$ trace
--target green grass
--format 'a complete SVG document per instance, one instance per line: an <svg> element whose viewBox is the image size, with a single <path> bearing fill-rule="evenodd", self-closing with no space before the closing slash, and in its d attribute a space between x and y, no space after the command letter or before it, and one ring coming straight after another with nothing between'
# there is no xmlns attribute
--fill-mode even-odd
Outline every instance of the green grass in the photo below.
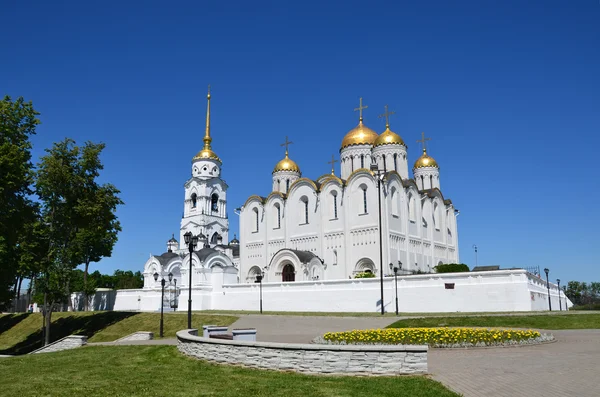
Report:
<svg viewBox="0 0 600 397"><path fill-rule="evenodd" d="M51 340L54 341L72 334L87 335L89 342L101 342L112 341L137 331L147 331L154 332L156 339L159 334L160 313L117 312L109 311L105 312L58 312L52 314ZM0 316L0 354L24 354L32 351L42 346L42 315L38 313L28 314L23 313L19 314L5 315ZM165 313L164 322L164 331L165 337L174 337L177 331L187 328L187 313ZM209 315L193 313L192 320L193 327L198 328L205 324L231 325L238 317L207 314Z"/></svg>
<svg viewBox="0 0 600 397"><path fill-rule="evenodd" d="M382 317L381 312L295 312L273 311L263 311L263 315L274 315L297 316L335 317ZM204 313L228 315L249 315L260 314L259 311L227 310L208 310L202 312ZM454 313L404 313L400 312L398 316L404 317L407 316L447 316ZM456 315L470 315L493 314L499 314L497 313L466 312L464 313L456 313ZM397 317L393 311L391 312L386 312L383 317ZM505 314L512 314L531 313L533 312L502 312ZM545 314L547 312L535 312L541 315Z"/></svg>
<svg viewBox="0 0 600 397"><path fill-rule="evenodd" d="M476 316L454 317L439 317L415 318L400 320L388 326L387 328L437 327L500 327L529 328L551 330L574 329L600 329L600 314L591 313L578 315L562 314L503 316Z"/></svg>
<svg viewBox="0 0 600 397"><path fill-rule="evenodd" d="M422 376L374 377L351 377L313 376L273 371L265 371L208 363L183 356L174 346L95 346L54 353L0 359L0 389L3 395L25 397L52 396L68 397L81 396L167 396L171 397L190 396L214 396L223 397L236 396L300 397L404 396L443 397L456 395L439 383Z"/></svg>

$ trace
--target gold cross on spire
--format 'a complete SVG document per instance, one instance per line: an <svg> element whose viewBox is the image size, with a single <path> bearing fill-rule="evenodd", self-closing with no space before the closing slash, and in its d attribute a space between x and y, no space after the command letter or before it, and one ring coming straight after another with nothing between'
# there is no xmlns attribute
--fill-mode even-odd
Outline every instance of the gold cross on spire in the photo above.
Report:
<svg viewBox="0 0 600 397"><path fill-rule="evenodd" d="M359 111L359 122L362 122L363 120L362 112L364 108L365 109L369 107L367 106L363 106L363 99L364 98L360 97L359 102L359 107L354 109L354 111Z"/></svg>
<svg viewBox="0 0 600 397"><path fill-rule="evenodd" d="M332 158L330 162L327 163L330 164L331 164L331 174L334 175L335 175L335 169L334 171L335 163L339 162L337 161L339 160L335 160L335 156L333 155L332 154Z"/></svg>
<svg viewBox="0 0 600 397"><path fill-rule="evenodd" d="M417 140L417 143L422 143L423 147L423 151L425 154L426 150L426 141L428 141L432 139L430 138L426 138L424 132L422 132L422 138L421 140Z"/></svg>
<svg viewBox="0 0 600 397"><path fill-rule="evenodd" d="M285 142L280 146L285 146L286 149L285 156L288 157L288 147L290 144L294 144L292 143L294 142L288 141L288 136L285 137Z"/></svg>
<svg viewBox="0 0 600 397"><path fill-rule="evenodd" d="M397 112L392 111L388 111L388 106L387 103L384 107L386 112L380 115L379 114L379 118L385 117L386 121L386 129L389 129L389 116L390 116L396 113Z"/></svg>

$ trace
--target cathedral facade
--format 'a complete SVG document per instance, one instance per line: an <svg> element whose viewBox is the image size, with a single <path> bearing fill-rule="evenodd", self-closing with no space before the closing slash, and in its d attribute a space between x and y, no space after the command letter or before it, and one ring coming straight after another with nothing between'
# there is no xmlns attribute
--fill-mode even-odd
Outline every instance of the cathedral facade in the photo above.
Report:
<svg viewBox="0 0 600 397"><path fill-rule="evenodd" d="M335 175L333 158L331 172L315 180L303 177L299 165L290 158L286 138L284 158L275 165L272 174L272 191L265 196L254 195L248 198L240 212L240 282L254 282L257 275L262 274L265 281L299 281L344 279L353 278L360 273L372 273L379 276L381 266L385 275L393 274L393 268L398 266L400 274L433 272L437 264L458 262L457 210L449 199L444 198L440 186L440 172L438 163L427 153L425 135L421 141L423 145L422 154L413 165L411 178L408 167L407 146L399 135L390 130L388 114L386 107L386 129L380 135L363 123L361 98L359 123L343 137L340 148L341 176Z"/></svg>

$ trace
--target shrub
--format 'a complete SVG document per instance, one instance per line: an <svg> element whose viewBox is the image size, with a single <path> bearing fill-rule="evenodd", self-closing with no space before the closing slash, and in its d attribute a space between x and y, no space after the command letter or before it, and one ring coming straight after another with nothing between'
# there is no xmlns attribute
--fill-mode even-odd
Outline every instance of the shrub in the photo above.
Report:
<svg viewBox="0 0 600 397"><path fill-rule="evenodd" d="M540 332L532 330L517 330L470 328L406 328L402 329L382 329L360 330L327 333L322 336L325 341L349 344L425 344L437 347L459 345L496 345L514 342L528 341L543 337Z"/></svg>
<svg viewBox="0 0 600 397"><path fill-rule="evenodd" d="M356 278L373 278L377 276L374 273L370 272L361 272L363 273L358 273L353 277Z"/></svg>
<svg viewBox="0 0 600 397"><path fill-rule="evenodd" d="M590 303L592 304L576 305L572 306L569 310L596 310L594 311L600 310L600 303Z"/></svg>
<svg viewBox="0 0 600 397"><path fill-rule="evenodd" d="M469 272L470 270L468 266L469 265L464 264L460 263L462 264L442 264L435 267L434 268L437 273L444 273L465 272Z"/></svg>

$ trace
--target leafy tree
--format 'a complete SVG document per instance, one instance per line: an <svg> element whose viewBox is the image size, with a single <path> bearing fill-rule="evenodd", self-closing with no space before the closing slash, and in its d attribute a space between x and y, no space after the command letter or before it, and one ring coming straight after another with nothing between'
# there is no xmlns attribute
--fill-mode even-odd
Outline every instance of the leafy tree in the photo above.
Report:
<svg viewBox="0 0 600 397"><path fill-rule="evenodd" d="M18 244L19 236L24 228L24 214L28 211L31 203L28 197L31 193L31 185L33 178L33 166L31 160L31 146L30 137L35 134L35 128L39 124L38 115L31 102L25 102L22 97L14 101L6 95L0 102L0 263L2 267L0 274L0 308L6 307L12 297L11 287L17 283L18 261Z"/></svg>
<svg viewBox="0 0 600 397"><path fill-rule="evenodd" d="M434 270L438 273L446 273L465 272L469 272L470 270L468 266L469 265L464 264L460 263L462 264L441 264L434 267Z"/></svg>

